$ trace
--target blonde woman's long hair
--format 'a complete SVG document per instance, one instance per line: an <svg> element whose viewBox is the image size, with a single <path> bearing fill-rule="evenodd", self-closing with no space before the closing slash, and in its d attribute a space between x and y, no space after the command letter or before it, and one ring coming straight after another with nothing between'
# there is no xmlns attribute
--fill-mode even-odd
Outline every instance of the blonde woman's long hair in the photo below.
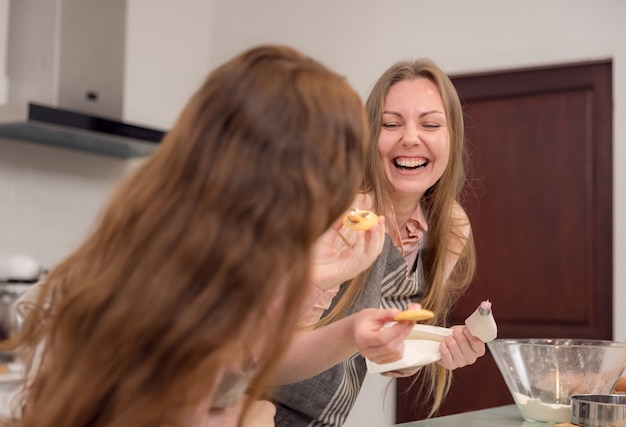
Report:
<svg viewBox="0 0 626 427"><path fill-rule="evenodd" d="M244 52L213 71L191 99L159 147L113 194L90 236L75 251L51 271L24 326L23 335L3 347L19 346L25 350L32 380L23 395L23 416L13 424L28 427L125 427L182 426L211 394L225 366L244 359L247 349L261 343L261 370L251 387L251 397L259 396L271 371L285 347L301 313L301 303L308 290L310 254L313 243L349 206L360 184L369 138L366 118L360 98L344 78L299 52L285 46L261 46ZM42 364L32 359L43 342Z"/></svg>
<svg viewBox="0 0 626 427"><path fill-rule="evenodd" d="M401 81L427 78L436 85L442 98L451 142L449 162L441 178L426 191L420 202L425 212L428 223L427 246L420 253L422 259L425 277L425 293L420 302L424 308L432 310L436 315L429 323L446 326L452 306L472 282L476 267L476 257L472 234L464 235L460 231L468 228L467 219L453 216L453 206L462 200L468 162L464 131L463 109L457 92L449 78L435 63L427 59L398 62L389 68L376 82L366 102L366 109L369 121L371 138L365 176L361 191L373 194L376 212L381 213L388 212L390 185L382 169L377 143L382 125L383 108L386 96L392 86ZM449 389L451 373L438 365L430 364L421 374L426 380L421 383L422 389L433 402L430 415L436 413ZM369 271L365 271L350 283L345 293L334 309L322 321L326 323L341 317L363 289ZM446 271L446 259L450 251L457 251L463 248L455 267L448 278Z"/></svg>

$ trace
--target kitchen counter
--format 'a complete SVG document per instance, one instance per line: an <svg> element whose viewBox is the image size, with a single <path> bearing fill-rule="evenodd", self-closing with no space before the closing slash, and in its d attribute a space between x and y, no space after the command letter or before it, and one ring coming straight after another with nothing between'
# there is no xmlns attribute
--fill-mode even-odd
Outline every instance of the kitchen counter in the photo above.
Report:
<svg viewBox="0 0 626 427"><path fill-rule="evenodd" d="M524 420L517 406L512 404L503 406L451 415L412 422L399 424L395 427L529 427L548 426L552 424L535 423Z"/></svg>

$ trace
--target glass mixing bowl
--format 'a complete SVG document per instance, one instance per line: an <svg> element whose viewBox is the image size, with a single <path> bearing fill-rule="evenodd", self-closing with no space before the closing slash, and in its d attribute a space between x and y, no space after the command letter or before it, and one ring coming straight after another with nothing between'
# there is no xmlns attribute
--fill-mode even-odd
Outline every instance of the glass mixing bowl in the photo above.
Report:
<svg viewBox="0 0 626 427"><path fill-rule="evenodd" d="M601 340L567 339L497 339L486 344L487 345L524 419L528 421L558 423L571 421L570 396L574 394L609 394L626 366L626 343Z"/></svg>

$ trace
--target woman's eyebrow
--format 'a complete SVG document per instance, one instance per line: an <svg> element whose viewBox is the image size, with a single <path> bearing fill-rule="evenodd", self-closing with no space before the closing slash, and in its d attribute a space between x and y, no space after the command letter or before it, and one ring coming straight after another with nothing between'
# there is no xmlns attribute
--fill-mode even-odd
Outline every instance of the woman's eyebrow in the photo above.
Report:
<svg viewBox="0 0 626 427"><path fill-rule="evenodd" d="M446 114L442 111L438 110L431 110L429 111L425 111L427 112L420 113L420 117L422 117L426 116L430 114L440 114L444 115Z"/></svg>
<svg viewBox="0 0 626 427"><path fill-rule="evenodd" d="M434 109L436 110L431 110L420 113L419 116L421 118L431 114L440 114L445 116L445 112L438 110ZM382 115L387 114L394 115L398 117L402 117L402 114L398 112L388 110L384 110Z"/></svg>

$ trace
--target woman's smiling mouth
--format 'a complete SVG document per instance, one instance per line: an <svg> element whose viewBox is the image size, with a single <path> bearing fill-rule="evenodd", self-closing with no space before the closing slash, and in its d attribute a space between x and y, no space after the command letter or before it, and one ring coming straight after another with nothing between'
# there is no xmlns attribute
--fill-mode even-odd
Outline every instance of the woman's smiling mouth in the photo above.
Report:
<svg viewBox="0 0 626 427"><path fill-rule="evenodd" d="M419 169L425 167L429 163L428 159L424 158L401 157L393 158L393 163L396 168L404 170L414 170Z"/></svg>

